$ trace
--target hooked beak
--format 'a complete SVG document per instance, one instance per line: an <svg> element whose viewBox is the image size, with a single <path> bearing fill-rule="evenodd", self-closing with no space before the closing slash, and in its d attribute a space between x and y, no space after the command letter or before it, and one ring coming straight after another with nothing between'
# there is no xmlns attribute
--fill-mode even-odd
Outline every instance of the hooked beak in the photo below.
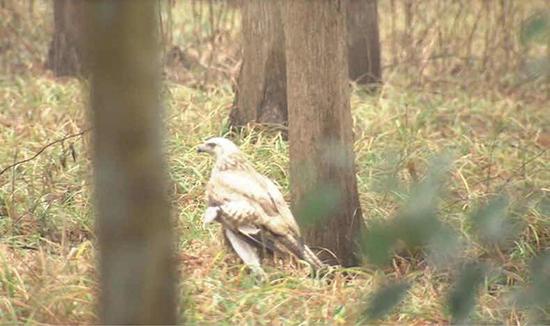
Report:
<svg viewBox="0 0 550 326"><path fill-rule="evenodd" d="M197 148L197 153L203 153L207 152L206 147L203 143L201 146L200 144Z"/></svg>

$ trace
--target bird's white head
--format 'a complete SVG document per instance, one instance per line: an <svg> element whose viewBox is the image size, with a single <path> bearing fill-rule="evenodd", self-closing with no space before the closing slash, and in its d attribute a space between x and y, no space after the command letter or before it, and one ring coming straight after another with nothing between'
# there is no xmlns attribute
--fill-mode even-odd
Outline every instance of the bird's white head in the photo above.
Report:
<svg viewBox="0 0 550 326"><path fill-rule="evenodd" d="M231 141L225 138L221 137L214 137L209 139L202 144L197 148L197 152L202 153L202 152L211 154L219 158L224 155L235 153L239 153L239 148Z"/></svg>

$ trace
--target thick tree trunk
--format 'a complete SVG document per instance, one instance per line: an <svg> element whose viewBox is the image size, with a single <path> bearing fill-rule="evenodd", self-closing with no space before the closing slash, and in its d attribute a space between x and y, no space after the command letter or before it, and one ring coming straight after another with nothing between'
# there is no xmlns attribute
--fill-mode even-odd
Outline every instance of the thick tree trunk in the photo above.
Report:
<svg viewBox="0 0 550 326"><path fill-rule="evenodd" d="M347 27L348 59L349 75L350 79L360 84L375 84L380 83L382 79L381 72L381 62L377 6L377 0L349 0L347 11Z"/></svg>
<svg viewBox="0 0 550 326"><path fill-rule="evenodd" d="M303 230L306 242L315 246L320 246L328 249L338 257L337 262L347 266L357 265L359 261L358 249L355 244L364 227L358 197L354 164L352 119L350 111L346 44L344 36L346 32L345 1L335 0L285 0L283 10L283 18L286 42L288 103L289 113L290 171L293 206ZM315 211L316 223L308 223L306 216ZM322 256L325 260L331 256Z"/></svg>
<svg viewBox="0 0 550 326"><path fill-rule="evenodd" d="M82 59L82 51L81 46L82 42L83 0L54 0L54 32L48 53L46 67L54 72L56 76L78 76L83 72Z"/></svg>
<svg viewBox="0 0 550 326"><path fill-rule="evenodd" d="M86 1L88 41L86 50L90 53L91 83L91 112L94 141L93 157L99 252L101 291L99 302L99 313L101 324L172 324L176 322L175 292L176 288L172 237L166 187L161 137L160 86L160 80L157 1L143 0L121 1Z"/></svg>
<svg viewBox="0 0 550 326"><path fill-rule="evenodd" d="M243 61L239 75L236 96L234 106L230 116L230 124L235 127L243 126L251 122L275 124L287 124L286 71L284 44L284 36L281 18L279 0L262 1L258 0L242 1L242 35Z"/></svg>

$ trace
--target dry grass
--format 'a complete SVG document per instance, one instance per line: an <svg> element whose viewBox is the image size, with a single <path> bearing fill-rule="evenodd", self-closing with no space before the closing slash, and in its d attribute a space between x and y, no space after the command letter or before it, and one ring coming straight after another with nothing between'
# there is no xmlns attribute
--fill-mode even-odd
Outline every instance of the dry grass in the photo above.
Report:
<svg viewBox="0 0 550 326"><path fill-rule="evenodd" d="M202 229L200 219L204 208L203 193L210 166L210 160L195 153L195 146L207 137L223 134L233 92L227 78L230 70L208 77L216 86L192 87L168 81L164 91L166 106L166 155L169 165L174 221L179 238L177 244L181 275L180 291L181 317L192 324L351 324L360 322L370 296L378 287L399 280L407 280L412 285L401 302L382 323L420 324L449 322L447 296L457 275L459 261L483 261L490 269L479 289L478 302L471 316L472 323L522 324L531 318L550 320L548 308L536 311L519 307L511 302L514 294L532 282L529 266L530 259L550 248L550 223L548 208L550 185L549 149L550 143L547 84L533 83L522 86L521 91L508 91L478 82L473 89L459 77L446 76L444 83L426 82L403 85L410 76L401 71L386 70L387 82L378 96L365 95L359 88L353 91L352 102L356 140L355 146L361 204L368 224L392 219L409 196L408 191L417 179L423 180L433 155L447 151L452 153L453 161L446 184L447 190L441 201L439 218L460 237L461 246L454 261L440 266L429 263L421 252L398 251L388 266L334 272L331 282L306 278L303 270L282 266L268 266L269 282L257 283L232 255L225 252L217 227ZM0 175L0 323L91 323L96 321L94 302L97 289L94 254L95 246L90 180L89 141L87 134L48 148L37 158ZM44 57L49 31L36 32L36 26L48 26L38 18L35 26L4 20L0 23L0 33L8 33L7 23L19 28L18 34L36 38L38 53L22 50L2 54L0 85L0 169L35 153L47 143L86 128L85 95L76 81L55 79L35 61ZM509 245L496 249L483 244L469 218L479 205L500 192L507 194L516 217L522 222L520 232ZM237 138L243 150L252 160L259 171L275 179L288 195L288 146L279 135L268 132L248 131ZM213 61L220 66L228 62L232 49ZM198 65L198 76L192 86L203 86L205 75ZM178 16L174 20L175 27L190 19ZM39 4L35 10L47 13L46 4ZM399 186L388 184L393 178L399 181ZM26 8L16 6L23 17ZM199 59L207 63L210 53ZM172 36L178 41L181 37L178 31ZM173 12L183 15L181 8Z"/></svg>

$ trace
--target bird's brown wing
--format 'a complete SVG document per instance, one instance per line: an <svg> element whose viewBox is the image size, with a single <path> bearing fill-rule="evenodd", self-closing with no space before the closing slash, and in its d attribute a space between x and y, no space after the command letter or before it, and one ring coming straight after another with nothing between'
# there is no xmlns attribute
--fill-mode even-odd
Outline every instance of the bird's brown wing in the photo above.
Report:
<svg viewBox="0 0 550 326"><path fill-rule="evenodd" d="M298 237L300 236L299 230L281 194L273 183L268 179L256 173L249 173L242 171L223 171L212 176L208 184L207 189L208 200L209 206L218 206L232 202L239 202L248 204L249 208L256 211L253 216L255 219L254 223L264 226L272 232L280 235L285 234L292 234Z"/></svg>
<svg viewBox="0 0 550 326"><path fill-rule="evenodd" d="M259 174L256 176L260 182L266 190L271 202L278 214L293 231L297 236L300 236L299 226L298 226L294 217L288 205L278 187L268 178Z"/></svg>
<svg viewBox="0 0 550 326"><path fill-rule="evenodd" d="M284 215L291 213L286 204L281 205L282 196L273 183L266 178L258 174L252 174L241 171L223 171L212 176L207 187L207 193L209 206L216 206L221 208L221 214L219 221L226 227L246 237L251 243L255 243L260 248L283 253L287 252L304 260L304 245L300 235L299 230L291 215Z"/></svg>

